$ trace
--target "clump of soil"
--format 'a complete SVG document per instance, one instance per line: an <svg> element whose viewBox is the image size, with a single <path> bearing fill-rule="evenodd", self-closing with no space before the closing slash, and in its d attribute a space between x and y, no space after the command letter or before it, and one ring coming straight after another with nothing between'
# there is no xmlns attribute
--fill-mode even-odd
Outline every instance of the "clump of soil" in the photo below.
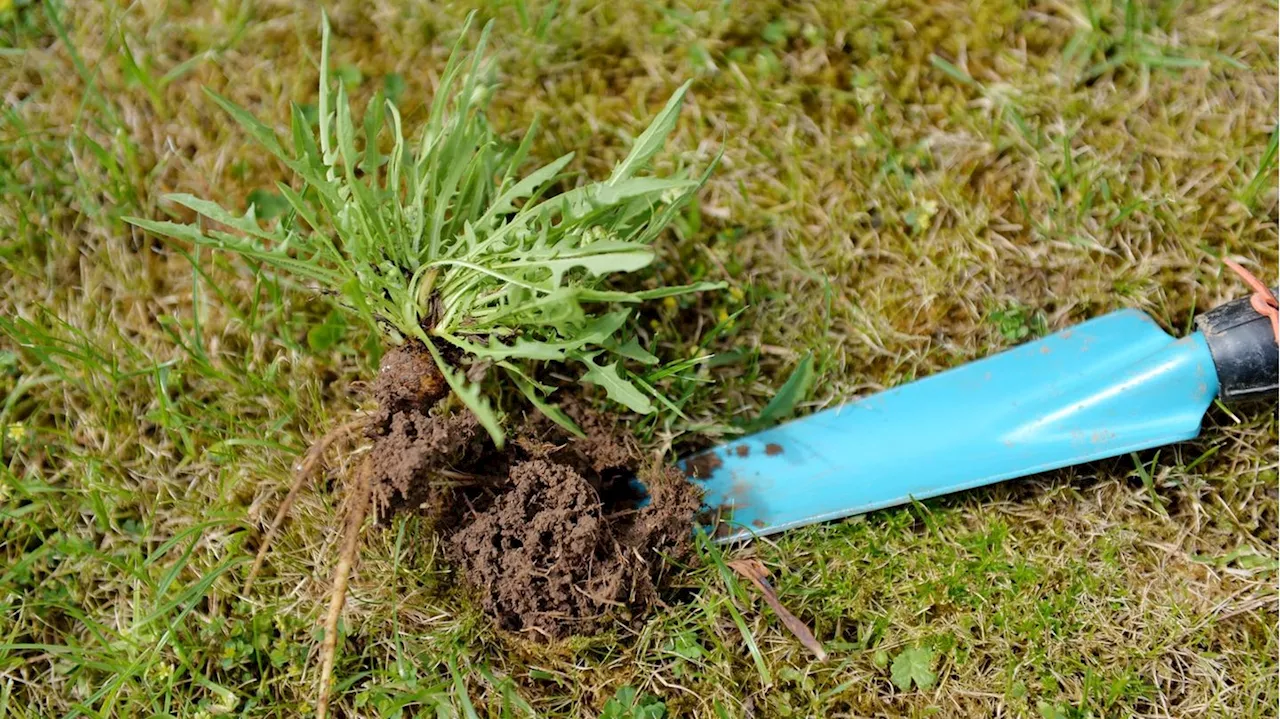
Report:
<svg viewBox="0 0 1280 719"><path fill-rule="evenodd" d="M564 408L588 436L575 438L539 415L511 432L507 448L499 452L474 417L465 410L450 412L441 403L448 390L424 348L407 346L388 353L373 388L379 407L371 424L371 490L378 519L384 522L398 511L425 511L446 543L449 557L478 595L482 607L502 628L553 638L596 631L615 623L636 621L655 603L668 576L667 559L681 560L691 553L693 520L701 504L700 492L674 467L649 468L641 472L649 501L638 507L639 494L631 479L640 465L639 451L608 419L580 406Z"/></svg>

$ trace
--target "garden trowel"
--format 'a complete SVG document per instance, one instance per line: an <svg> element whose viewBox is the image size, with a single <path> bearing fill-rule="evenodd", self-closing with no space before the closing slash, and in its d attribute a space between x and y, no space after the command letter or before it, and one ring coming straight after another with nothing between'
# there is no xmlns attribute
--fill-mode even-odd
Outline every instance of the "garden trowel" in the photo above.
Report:
<svg viewBox="0 0 1280 719"><path fill-rule="evenodd" d="M682 460L682 468L705 489L702 523L721 542L747 539L1046 471L1191 439L1200 432L1202 417L1213 401L1275 400L1278 366L1274 293L1249 276L1256 294L1218 307L1196 318L1197 331L1178 340L1168 335L1146 314L1133 310L1117 311L975 362L756 433Z"/></svg>

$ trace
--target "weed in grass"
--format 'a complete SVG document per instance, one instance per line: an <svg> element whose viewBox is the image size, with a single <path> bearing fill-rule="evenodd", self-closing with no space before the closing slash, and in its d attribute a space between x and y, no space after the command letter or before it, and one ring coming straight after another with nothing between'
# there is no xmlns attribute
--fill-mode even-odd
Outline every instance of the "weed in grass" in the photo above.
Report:
<svg viewBox="0 0 1280 719"><path fill-rule="evenodd" d="M470 459L476 473L458 472L473 443L469 422L479 422L499 452L507 434L490 398L513 386L546 417L587 444L583 450L595 471L617 468L630 458L587 436L567 412L545 400L553 389L535 380L534 362L575 362L585 367L580 381L601 387L610 399L643 416L672 403L621 363L658 364L633 336L621 335L631 309L599 310L724 286L708 282L630 292L602 289L603 279L648 267L655 257L650 244L708 179L642 177L641 173L667 140L689 84L679 89L606 180L542 198L573 158L572 152L520 178L534 133L512 149L500 143L483 115L491 91L484 50L492 26L486 26L469 62L455 46L415 148L406 138L397 104L379 93L366 109L360 130L354 122L347 90L363 82L358 68L341 66L332 97L329 64L330 25L324 16L316 136L300 106L292 106L292 148L283 146L272 129L217 93L209 95L257 141L299 177L299 187L277 182L280 198L256 190L243 217L187 193L166 197L212 225L125 218L143 230L201 247L227 251L314 285L397 346L384 359L373 393L380 405L367 430L375 442L356 476L348 502L321 651L317 716L327 716L340 620L364 518L371 506L379 514L420 503L441 518L453 509L441 505L451 493L468 513L456 538L469 577L490 599L484 604L507 627L558 636L560 623L582 620L616 605L639 609L652 601L661 549L679 555L696 502L679 499L675 487L654 486L651 505L635 513L649 527L671 524L677 532L631 532L632 522L609 522L597 496L607 488L587 483L546 449L507 457L511 487L491 485L495 459ZM245 585L250 589L282 520L331 440L327 435L309 453L262 543ZM306 333L309 346L319 352L336 343L344 325L332 317ZM516 562L514 554L549 534L564 534L548 568L542 566L547 549ZM456 492L458 487L508 493L477 514L476 498ZM450 393L466 406L467 415L430 414ZM617 535L599 546L581 541L596 525ZM654 380L693 367L697 360L674 363L647 375ZM523 537L528 512L539 512L539 537ZM505 547L502 555L486 561L484 547ZM544 434L526 428L524 440L546 442ZM490 370L500 370L505 381L483 381ZM619 553L616 568L597 553ZM514 511L522 517L517 527L503 518ZM643 565L635 575L631 552ZM660 482L684 482L677 474ZM565 578L546 581L553 570Z"/></svg>

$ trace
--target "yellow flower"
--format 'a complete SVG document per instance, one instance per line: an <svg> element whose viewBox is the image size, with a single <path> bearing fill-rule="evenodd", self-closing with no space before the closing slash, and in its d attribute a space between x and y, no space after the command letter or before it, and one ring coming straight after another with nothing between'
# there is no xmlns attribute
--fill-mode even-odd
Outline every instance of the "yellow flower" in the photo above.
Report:
<svg viewBox="0 0 1280 719"><path fill-rule="evenodd" d="M663 306L668 310L674 311L678 306L677 300L673 296L669 296L663 299Z"/></svg>
<svg viewBox="0 0 1280 719"><path fill-rule="evenodd" d="M22 423L12 423L7 429L7 437L14 442L19 442L26 438L27 434L27 430ZM2 7L7 0L0 0L0 7Z"/></svg>
<svg viewBox="0 0 1280 719"><path fill-rule="evenodd" d="M732 298L737 302L741 302L744 300L745 294L741 288L737 286L734 286L729 289L729 293Z"/></svg>

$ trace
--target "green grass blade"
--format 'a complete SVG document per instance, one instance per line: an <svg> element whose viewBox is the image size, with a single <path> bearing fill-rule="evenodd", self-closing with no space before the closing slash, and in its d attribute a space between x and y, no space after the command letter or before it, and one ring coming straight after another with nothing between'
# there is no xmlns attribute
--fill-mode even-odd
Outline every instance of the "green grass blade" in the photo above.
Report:
<svg viewBox="0 0 1280 719"><path fill-rule="evenodd" d="M805 398L814 376L813 357L812 352L807 352L788 378L754 421L748 427L748 431L758 431L792 415L797 404Z"/></svg>

